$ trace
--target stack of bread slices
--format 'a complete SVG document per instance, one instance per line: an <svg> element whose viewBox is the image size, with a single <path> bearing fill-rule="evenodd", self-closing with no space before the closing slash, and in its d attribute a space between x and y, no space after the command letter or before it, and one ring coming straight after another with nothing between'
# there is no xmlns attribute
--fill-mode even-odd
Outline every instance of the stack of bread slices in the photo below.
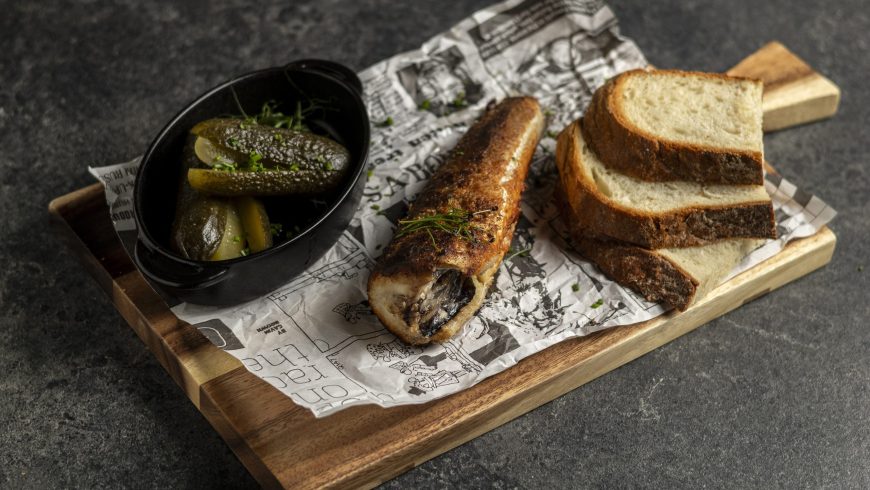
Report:
<svg viewBox="0 0 870 490"><path fill-rule="evenodd" d="M576 248L614 280L639 292L646 298L682 311L718 285L749 252L777 234L771 200L763 187L762 109L762 82L714 74L668 70L633 70L614 77L596 92L583 118L570 124L558 137L556 156L561 185L557 192Z"/></svg>

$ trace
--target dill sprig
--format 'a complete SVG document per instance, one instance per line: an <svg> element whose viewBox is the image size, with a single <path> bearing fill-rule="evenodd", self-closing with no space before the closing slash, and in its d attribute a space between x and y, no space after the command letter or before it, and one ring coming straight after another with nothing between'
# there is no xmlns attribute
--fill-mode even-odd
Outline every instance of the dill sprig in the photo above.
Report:
<svg viewBox="0 0 870 490"><path fill-rule="evenodd" d="M256 124L307 132L311 130L304 121L316 111L321 110L336 110L328 105L329 100L321 99L306 99L305 104L301 101L296 101L295 111L289 114L278 110L279 104L272 99L262 104L259 114L250 115L245 112L234 89L232 93L243 120L239 127L244 130L246 124Z"/></svg>
<svg viewBox="0 0 870 490"><path fill-rule="evenodd" d="M527 257L531 251L533 247L526 247L528 248L518 250L510 249L508 251L509 255L504 259L505 262L510 260L518 256L523 257Z"/></svg>
<svg viewBox="0 0 870 490"><path fill-rule="evenodd" d="M245 121L249 123L270 126L276 128L283 128L300 131L310 131L304 122L305 118L312 112L317 109L316 104L310 103L303 109L301 101L297 101L294 113L288 114L277 110L278 104L273 101L268 101L263 104L259 113L251 116L245 115Z"/></svg>
<svg viewBox="0 0 870 490"><path fill-rule="evenodd" d="M474 212L468 211L458 208L451 208L448 212L422 216L416 218L399 220L399 229L395 237L400 237L414 233L423 231L427 233L434 247L440 250L433 234L433 230L440 230L454 236L473 242L477 241L474 231L479 228L472 225L471 220L477 215L490 212L493 210L486 210Z"/></svg>

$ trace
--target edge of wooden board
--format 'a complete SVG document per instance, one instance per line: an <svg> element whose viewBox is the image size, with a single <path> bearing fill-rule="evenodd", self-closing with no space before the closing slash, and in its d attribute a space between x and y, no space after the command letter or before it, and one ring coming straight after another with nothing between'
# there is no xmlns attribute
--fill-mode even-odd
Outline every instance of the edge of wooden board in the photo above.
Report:
<svg viewBox="0 0 870 490"><path fill-rule="evenodd" d="M443 403L447 407L441 414L427 414L426 422L438 427L430 432L416 422L397 429L415 433L404 438L397 436L389 446L374 454L366 454L357 459L374 460L367 464L363 461L335 462L328 475L320 474L317 481L295 480L286 472L278 475L284 485L292 487L311 485L366 487L382 482L493 429L663 345L726 313L822 266L831 260L837 237L825 227L816 235L794 242L785 250L765 263L764 271L759 266L733 278L681 315L670 314L639 324L605 330L589 336L565 341L527 358L509 369L457 394L408 410L413 415ZM389 411L375 407L354 407L357 418L363 418L362 410L382 410L385 417ZM499 383L509 387L497 389Z"/></svg>
<svg viewBox="0 0 870 490"><path fill-rule="evenodd" d="M727 71L727 75L759 79L765 83L762 103L763 113L763 129L766 133L828 118L837 112L841 96L839 87L821 74L781 43L777 41L771 41Z"/></svg>
<svg viewBox="0 0 870 490"><path fill-rule="evenodd" d="M527 358L508 370L457 394L422 405L384 409L372 405L353 408L324 419L316 419L307 412L291 409L293 417L307 417L305 424L327 424L343 413L353 412L353 416L408 418L396 426L388 444L375 451L332 461L329 471L312 475L298 469L318 457L314 454L288 469L273 468L260 452L264 449L250 446L245 431L221 406L219 389L231 388L236 379L244 379L247 386L257 388L257 381L273 390L249 372L233 357L210 344L199 332L176 319L158 296L135 271L113 279L64 217L70 206L84 199L102 198L102 186L95 184L53 200L49 206L50 213L62 227L66 240L110 297L123 317L259 482L267 486L371 485L383 481L507 422L648 352L735 308L818 268L831 260L837 237L826 227L813 236L792 242L779 254L730 280L682 314L670 314L639 324L606 330L586 337L565 341ZM408 431L417 416L428 419L441 418L441 423ZM444 406L448 413L440 415L438 407Z"/></svg>

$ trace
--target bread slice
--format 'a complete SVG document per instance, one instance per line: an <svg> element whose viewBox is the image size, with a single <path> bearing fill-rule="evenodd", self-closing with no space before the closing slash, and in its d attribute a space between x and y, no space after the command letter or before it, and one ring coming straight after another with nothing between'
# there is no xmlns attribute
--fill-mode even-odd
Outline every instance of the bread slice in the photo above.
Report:
<svg viewBox="0 0 870 490"><path fill-rule="evenodd" d="M764 243L763 239L728 239L702 246L651 250L617 241L596 239L586 235L573 210L567 205L561 186L557 186L557 199L563 212L563 218L569 225L573 246L586 258L595 264L606 274L620 284L636 291L649 301L661 302L670 307L682 311L714 289L742 260L747 254Z"/></svg>
<svg viewBox="0 0 870 490"><path fill-rule="evenodd" d="M584 120L578 120L568 126L557 138L556 162L569 205L574 212L577 223L587 236L614 239L652 249L702 245L726 238L775 238L776 230L771 200L762 185L706 185L689 181L667 182L649 182L623 174L604 165L585 143L581 128Z"/></svg>
<svg viewBox="0 0 870 490"><path fill-rule="evenodd" d="M618 242L597 240L577 233L573 239L575 246L581 254L597 265L603 272L620 284L638 292L649 301L660 302L682 311L720 284L730 271L739 264L747 254L765 242L760 239L729 239L703 246L652 250Z"/></svg>
<svg viewBox="0 0 870 490"><path fill-rule="evenodd" d="M637 178L650 181L687 180L711 184L763 185L762 82L724 75L673 70L632 70L616 76L596 91L584 116L584 133L592 149L606 166Z"/></svg>

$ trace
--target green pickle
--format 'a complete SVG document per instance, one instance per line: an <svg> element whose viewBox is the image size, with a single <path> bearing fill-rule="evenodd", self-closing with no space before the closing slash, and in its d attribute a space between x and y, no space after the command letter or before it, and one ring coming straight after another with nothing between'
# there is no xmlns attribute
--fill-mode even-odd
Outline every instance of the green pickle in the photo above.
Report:
<svg viewBox="0 0 870 490"><path fill-rule="evenodd" d="M186 258L196 260L226 260L242 256L247 246L246 234L242 224L242 218L235 200L205 195L191 188L184 176L180 180L176 209L176 214L171 230L171 244L174 250ZM184 149L182 163L184 172L202 165L194 153L194 137L189 137ZM261 203L258 208L265 214Z"/></svg>
<svg viewBox="0 0 870 490"><path fill-rule="evenodd" d="M270 221L262 202L252 197L242 197L235 200L236 206L238 210L242 228L244 229L248 247L251 253L255 253L273 247Z"/></svg>
<svg viewBox="0 0 870 490"><path fill-rule="evenodd" d="M350 155L344 147L331 139L308 132L278 128L246 122L238 119L210 119L197 124L190 132L198 137L194 146L199 160L205 164L199 168L189 168L188 179L192 188L207 194L230 197L299 194L311 195L332 189L342 181L350 166Z"/></svg>
<svg viewBox="0 0 870 490"><path fill-rule="evenodd" d="M198 123L189 134L182 154L182 173L179 183L175 217L172 225L170 240L172 248L184 258L207 261L228 260L265 250L273 246L272 227L264 205L256 196L296 195L312 195L332 189L340 183L350 166L350 155L342 145L330 139L305 131L277 128L236 119L211 119Z"/></svg>

